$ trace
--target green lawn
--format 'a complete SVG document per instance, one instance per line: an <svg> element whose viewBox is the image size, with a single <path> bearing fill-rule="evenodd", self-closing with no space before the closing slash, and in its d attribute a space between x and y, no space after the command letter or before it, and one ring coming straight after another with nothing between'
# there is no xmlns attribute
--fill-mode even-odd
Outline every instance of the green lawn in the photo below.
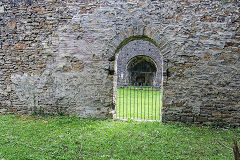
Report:
<svg viewBox="0 0 240 160"><path fill-rule="evenodd" d="M208 127L203 127L192 125L185 125L177 123L167 124L155 122L142 122L111 120L99 120L81 119L74 117L70 117L64 116L60 117L39 117L27 116L5 115L0 115L0 159L11 160L20 160L56 159L110 159L114 160L119 159L147 159L178 160L193 159L210 160L208 159L224 160L233 159L233 153L221 145L216 141L218 139L227 146L232 146L232 138L240 136L240 129L216 129Z"/></svg>
<svg viewBox="0 0 240 160"><path fill-rule="evenodd" d="M147 87L129 87L127 88L118 88L117 93L117 116L118 118L131 119L137 119L156 120L161 120L161 93L160 89L158 89Z"/></svg>

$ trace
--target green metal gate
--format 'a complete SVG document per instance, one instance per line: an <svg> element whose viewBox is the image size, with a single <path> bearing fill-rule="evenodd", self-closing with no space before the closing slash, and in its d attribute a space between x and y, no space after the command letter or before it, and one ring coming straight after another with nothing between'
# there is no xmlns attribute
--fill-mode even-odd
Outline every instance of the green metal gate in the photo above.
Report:
<svg viewBox="0 0 240 160"><path fill-rule="evenodd" d="M125 85L121 85L121 86L117 88L117 98L116 117L119 119L123 119L144 120L154 120L161 121L161 108L162 102L161 100L162 90L161 86L143 86Z"/></svg>

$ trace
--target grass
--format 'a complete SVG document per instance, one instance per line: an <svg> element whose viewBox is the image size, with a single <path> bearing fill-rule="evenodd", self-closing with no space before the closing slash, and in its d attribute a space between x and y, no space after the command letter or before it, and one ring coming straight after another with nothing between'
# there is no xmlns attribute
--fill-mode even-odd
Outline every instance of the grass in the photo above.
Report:
<svg viewBox="0 0 240 160"><path fill-rule="evenodd" d="M239 137L240 133L240 129L221 129L191 125L187 125L176 123L166 124L155 122L140 122L113 120L103 120L80 119L76 117L59 116L55 117L39 117L29 116L7 115L0 115L0 159L11 160L22 160L64 159L110 159L114 160L119 159L153 159L172 160L199 159L204 160L215 159L230 160L234 158L232 152L217 143L217 139L231 147L233 137Z"/></svg>
<svg viewBox="0 0 240 160"><path fill-rule="evenodd" d="M158 89L146 87L129 87L125 88L118 88L117 93L117 116L118 118L131 119L136 119L157 120L161 120L161 91Z"/></svg>

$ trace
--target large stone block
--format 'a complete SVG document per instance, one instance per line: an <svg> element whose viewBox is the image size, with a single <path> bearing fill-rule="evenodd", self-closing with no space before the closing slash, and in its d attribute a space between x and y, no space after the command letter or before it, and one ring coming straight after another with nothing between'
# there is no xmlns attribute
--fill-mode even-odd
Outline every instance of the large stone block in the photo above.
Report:
<svg viewBox="0 0 240 160"><path fill-rule="evenodd" d="M6 27L8 28L6 29L12 30L16 30L17 26L17 23L15 19L11 19L13 20L9 20Z"/></svg>
<svg viewBox="0 0 240 160"><path fill-rule="evenodd" d="M5 12L4 6L0 6L0 14Z"/></svg>

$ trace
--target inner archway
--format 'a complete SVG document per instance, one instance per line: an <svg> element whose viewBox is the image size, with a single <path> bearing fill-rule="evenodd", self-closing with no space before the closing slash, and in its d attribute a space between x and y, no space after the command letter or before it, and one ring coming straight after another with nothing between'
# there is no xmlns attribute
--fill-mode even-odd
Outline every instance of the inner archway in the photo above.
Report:
<svg viewBox="0 0 240 160"><path fill-rule="evenodd" d="M130 85L131 84L137 86L149 86L153 85L156 78L156 74L157 68L154 62L150 57L140 55L142 56L136 56L132 58L129 62L127 68L127 72Z"/></svg>

